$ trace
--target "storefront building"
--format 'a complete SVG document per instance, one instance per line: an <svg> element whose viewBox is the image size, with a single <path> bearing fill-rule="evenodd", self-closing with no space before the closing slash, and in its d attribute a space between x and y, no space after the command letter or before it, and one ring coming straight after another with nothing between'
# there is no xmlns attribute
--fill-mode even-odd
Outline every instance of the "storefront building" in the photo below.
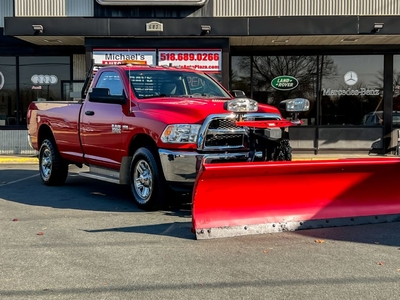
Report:
<svg viewBox="0 0 400 300"><path fill-rule="evenodd" d="M301 115L303 125L289 129L294 151L319 154L329 152L392 153L396 151L400 126L400 7L396 2L388 0L331 1L299 0L294 7L291 0L272 1L266 0L107 0L62 0L46 1L24 0L2 0L0 4L0 154L17 153L31 153L26 141L26 110L31 101L76 100L92 62L114 64L126 59L144 60L149 64L159 65L188 66L208 72L230 90L243 90L249 98L276 106L281 100L298 97L307 98L311 103L310 111Z"/></svg>

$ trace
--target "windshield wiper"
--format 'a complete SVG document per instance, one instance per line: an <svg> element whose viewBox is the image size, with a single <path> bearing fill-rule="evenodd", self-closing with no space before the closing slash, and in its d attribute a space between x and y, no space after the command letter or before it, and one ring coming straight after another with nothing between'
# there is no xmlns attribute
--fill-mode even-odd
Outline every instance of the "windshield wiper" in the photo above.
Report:
<svg viewBox="0 0 400 300"><path fill-rule="evenodd" d="M213 96L211 94L203 93L193 93L195 94L187 95L192 98L201 97L209 97Z"/></svg>
<svg viewBox="0 0 400 300"><path fill-rule="evenodd" d="M198 97L201 98L201 97L206 98L211 98L226 99L230 99L230 97L223 96L221 95L217 95L205 93L199 94L201 93L197 93L195 94L189 95L189 97L194 98Z"/></svg>
<svg viewBox="0 0 400 300"><path fill-rule="evenodd" d="M171 97L175 95L160 94L160 95L144 96L139 99L147 99L154 98L167 97Z"/></svg>
<svg viewBox="0 0 400 300"><path fill-rule="evenodd" d="M145 96L139 98L141 99L147 99L159 97L160 96L156 96L152 95L154 96Z"/></svg>

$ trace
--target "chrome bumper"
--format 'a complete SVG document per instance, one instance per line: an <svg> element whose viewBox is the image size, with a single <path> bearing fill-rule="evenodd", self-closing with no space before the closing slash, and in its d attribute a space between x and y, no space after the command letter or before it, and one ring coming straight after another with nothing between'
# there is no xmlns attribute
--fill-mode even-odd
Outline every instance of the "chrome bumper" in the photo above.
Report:
<svg viewBox="0 0 400 300"><path fill-rule="evenodd" d="M171 182L188 183L194 183L195 180L203 159L208 161L222 160L220 161L227 160L236 159L245 160L249 157L247 152L239 153L206 154L200 154L196 152L178 151L173 151L162 149L158 150L164 175L167 181Z"/></svg>

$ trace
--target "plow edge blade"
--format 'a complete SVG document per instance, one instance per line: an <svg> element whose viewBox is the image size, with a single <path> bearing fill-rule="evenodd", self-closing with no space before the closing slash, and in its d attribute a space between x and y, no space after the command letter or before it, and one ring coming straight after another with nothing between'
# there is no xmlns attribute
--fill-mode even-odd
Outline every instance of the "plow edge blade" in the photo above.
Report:
<svg viewBox="0 0 400 300"><path fill-rule="evenodd" d="M192 224L197 239L205 239L306 229L400 221L400 180L397 180L400 169L400 158L362 158L352 159L312 161L224 163L209 163L204 162L197 177L193 193Z"/></svg>

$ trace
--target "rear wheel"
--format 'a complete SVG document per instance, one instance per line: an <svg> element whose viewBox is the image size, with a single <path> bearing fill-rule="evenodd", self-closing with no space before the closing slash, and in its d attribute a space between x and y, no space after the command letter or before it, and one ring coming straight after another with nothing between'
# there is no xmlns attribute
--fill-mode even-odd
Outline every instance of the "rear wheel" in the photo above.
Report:
<svg viewBox="0 0 400 300"><path fill-rule="evenodd" d="M68 165L63 159L60 155L55 145L54 141L47 139L42 142L39 152L39 170L42 181L47 185L59 185L64 184L68 175Z"/></svg>
<svg viewBox="0 0 400 300"><path fill-rule="evenodd" d="M161 208L166 203L166 184L162 173L161 166L157 159L154 151L148 148L143 147L138 149L133 156L130 169L130 181L131 191L135 202L138 207L145 210L156 210Z"/></svg>

